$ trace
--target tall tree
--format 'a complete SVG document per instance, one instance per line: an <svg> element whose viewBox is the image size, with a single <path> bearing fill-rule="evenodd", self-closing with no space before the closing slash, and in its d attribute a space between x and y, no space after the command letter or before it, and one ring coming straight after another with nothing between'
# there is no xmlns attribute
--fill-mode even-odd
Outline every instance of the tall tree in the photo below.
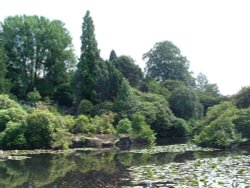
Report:
<svg viewBox="0 0 250 188"><path fill-rule="evenodd" d="M194 84L194 80L191 75L191 74L188 69L189 69L189 63L187 59L181 53L180 49L173 44L172 42L168 41L162 41L164 42L159 42L155 44L153 48L148 52L143 55L143 59L146 60L146 67L145 69L146 73L146 77L152 78L156 80L157 81L161 82L168 79L171 80L179 80L184 82L189 85L193 85Z"/></svg>
<svg viewBox="0 0 250 188"><path fill-rule="evenodd" d="M96 85L100 71L100 64L103 63L100 57L100 54L98 49L94 31L95 31L94 24L89 11L87 11L86 14L83 19L82 30L81 43L81 54L80 59L77 66L77 70L75 74L73 82L77 103L79 103L81 99L86 99L92 102L96 103L97 101Z"/></svg>
<svg viewBox="0 0 250 188"><path fill-rule="evenodd" d="M43 80L44 87L38 88L40 93L47 94L43 92L49 89L46 88L52 88L51 96L57 88L57 86L65 82L66 78L66 74L70 68L74 63L75 60L72 48L71 36L64 26L62 22L57 20L51 21L44 17L32 16L15 16L11 17L7 17L4 21L2 35L5 46L4 46L9 60L8 69L8 77L12 84L11 91L20 98L25 98L27 92L31 91L42 85L37 83Z"/></svg>
<svg viewBox="0 0 250 188"><path fill-rule="evenodd" d="M3 42L1 38L1 35L0 37L0 71L1 69L0 74L0 93L4 93L8 92L9 87L9 83L7 79L6 80L7 68L7 59L5 51L3 46Z"/></svg>

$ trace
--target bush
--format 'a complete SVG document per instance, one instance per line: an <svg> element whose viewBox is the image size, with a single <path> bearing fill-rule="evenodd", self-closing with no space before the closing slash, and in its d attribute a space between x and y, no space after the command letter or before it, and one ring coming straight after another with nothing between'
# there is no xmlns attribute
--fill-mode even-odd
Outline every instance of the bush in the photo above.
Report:
<svg viewBox="0 0 250 188"><path fill-rule="evenodd" d="M15 101L11 99L10 99L8 95L0 94L0 109L16 108L20 108L21 106Z"/></svg>
<svg viewBox="0 0 250 188"><path fill-rule="evenodd" d="M143 142L150 143L150 144L154 143L156 139L154 131L150 128L150 124L149 126L145 121L145 117L142 115L138 113L135 113L132 119L132 135L137 141L138 142Z"/></svg>
<svg viewBox="0 0 250 188"><path fill-rule="evenodd" d="M199 135L195 136L195 142L200 146L205 147L224 148L234 145L235 145L239 144L242 140L242 139L240 134L236 132L234 125L232 122L232 118L230 117L224 117L222 116L209 124L209 125L204 128Z"/></svg>
<svg viewBox="0 0 250 188"><path fill-rule="evenodd" d="M17 122L19 123L9 122L7 126L7 127L4 132L0 133L0 146L4 149L27 149L28 146L27 141L24 135L25 129L25 127L21 124L23 123Z"/></svg>
<svg viewBox="0 0 250 188"><path fill-rule="evenodd" d="M117 126L116 125L116 129L117 133L122 134L127 134L131 133L132 128L131 123L131 121L127 118L123 118L125 119L120 120Z"/></svg>
<svg viewBox="0 0 250 188"><path fill-rule="evenodd" d="M111 112L108 112L103 114L100 116L96 116L93 120L92 118L92 123L97 126L97 130L96 131L97 133L106 134L115 134L115 128L114 130L113 124L115 117L115 113Z"/></svg>
<svg viewBox="0 0 250 188"><path fill-rule="evenodd" d="M92 110L93 105L91 101L87 100L81 100L81 101L78 106L77 111L78 116L80 114L89 114Z"/></svg>
<svg viewBox="0 0 250 188"><path fill-rule="evenodd" d="M207 115L201 123L202 123L202 127L201 132L197 135L196 135L194 140L198 145L208 147L223 148L238 144L242 141L241 134L239 134L236 130L234 123L233 123L236 118L237 120L237 113L238 111L235 106L231 105L233 104L229 102L224 102L211 108L209 108Z"/></svg>
<svg viewBox="0 0 250 188"><path fill-rule="evenodd" d="M54 140L55 134L54 130L58 127L59 127L59 121L58 121L56 116L49 112L50 111L35 110L32 114L28 116L26 120L27 128L26 133L25 131L25 136L28 142L31 149L51 148L49 147L51 147Z"/></svg>
<svg viewBox="0 0 250 188"><path fill-rule="evenodd" d="M38 92L35 88L34 90L28 93L27 96L27 100L31 102L33 103L31 104L34 104L40 100L41 98L41 94L40 96L39 90Z"/></svg>
<svg viewBox="0 0 250 188"><path fill-rule="evenodd" d="M27 115L27 113L20 107L18 108L12 108L4 109L0 110L0 132L3 131L6 127L8 122L12 121L13 122L20 122L24 120Z"/></svg>
<svg viewBox="0 0 250 188"><path fill-rule="evenodd" d="M92 124L91 123L89 117L88 117L85 115L79 115L76 119L74 125L70 128L70 132L74 134L80 133L84 133L88 134L91 133L95 133L96 131L96 126L95 126Z"/></svg>

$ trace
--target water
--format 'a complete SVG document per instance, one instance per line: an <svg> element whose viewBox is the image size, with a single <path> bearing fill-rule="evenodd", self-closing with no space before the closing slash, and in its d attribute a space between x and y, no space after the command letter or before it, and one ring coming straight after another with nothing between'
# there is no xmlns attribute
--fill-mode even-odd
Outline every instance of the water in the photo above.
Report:
<svg viewBox="0 0 250 188"><path fill-rule="evenodd" d="M171 185L171 181L168 185L159 179L158 183L146 181L152 177L145 177L150 174L155 181L158 177L155 171L152 175L148 167L153 166L152 171L156 167L163 167L169 164L184 163L187 161L191 161L213 158L232 156L249 156L249 151L245 149L231 152L211 151L195 151L163 152L165 151L149 153L145 152L142 153L126 151L120 151L111 149L100 151L78 151L68 154L44 154L30 155L31 158L23 160L8 160L0 162L0 188L34 188L38 187L53 188L102 188L106 187L110 188L117 187L131 187L135 186L144 187L167 187ZM137 172L133 170L137 168L137 167L141 168L141 166L148 174L142 176L140 181L140 177L132 174ZM177 143L186 142L183 140ZM179 186L176 183L173 187ZM134 150L135 151L139 151L142 149ZM224 187L228 187L226 183ZM139 182L134 181L138 179ZM248 180L246 180L245 185Z"/></svg>

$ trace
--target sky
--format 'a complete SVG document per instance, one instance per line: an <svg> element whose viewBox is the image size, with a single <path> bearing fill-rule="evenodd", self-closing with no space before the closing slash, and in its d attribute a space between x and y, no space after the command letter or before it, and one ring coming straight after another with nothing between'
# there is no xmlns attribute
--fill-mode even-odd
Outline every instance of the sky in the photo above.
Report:
<svg viewBox="0 0 250 188"><path fill-rule="evenodd" d="M143 54L147 52L153 47L155 43L167 40L172 41L176 46L180 48L182 55L186 56L190 63L190 70L196 75L200 72L204 73L207 77L210 83L215 83L219 86L220 92L224 95L231 95L236 93L244 86L250 85L250 10L250 0L104 0L18 0L0 0L0 23L8 16L21 15L35 15L44 16L52 20L58 19L64 22L66 27L71 34L76 54L79 56L81 43L80 38L82 32L81 29L83 17L88 9L94 21L96 38L98 43L98 47L101 51L101 55L104 59L108 59L111 50L114 49L118 55L130 55L141 68L145 68L145 63L142 59Z"/></svg>

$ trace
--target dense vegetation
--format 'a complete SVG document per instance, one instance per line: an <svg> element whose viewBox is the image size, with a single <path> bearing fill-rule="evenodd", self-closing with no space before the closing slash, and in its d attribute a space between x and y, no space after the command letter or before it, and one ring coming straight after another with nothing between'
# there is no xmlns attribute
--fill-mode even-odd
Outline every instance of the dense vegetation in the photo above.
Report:
<svg viewBox="0 0 250 188"><path fill-rule="evenodd" d="M146 65L144 73L131 57L126 55L117 56L113 49L108 60L104 60L101 56L95 36L95 28L89 10L83 18L81 42L81 52L79 60L76 60L72 45L72 40L70 34L61 21L35 16L11 16L6 18L1 25L0 32L0 148L7 149L60 148L69 148L72 137L78 134L128 134L139 142L153 143L157 137L174 137L193 136L196 143L202 146L227 147L241 143L250 138L250 104L249 99L250 91L249 87L243 88L237 95L230 97L225 97L220 94L217 85L209 83L205 75L201 73L195 79L189 68L189 62L186 57L182 55L179 48L169 41L158 42L147 52L143 55Z"/></svg>

